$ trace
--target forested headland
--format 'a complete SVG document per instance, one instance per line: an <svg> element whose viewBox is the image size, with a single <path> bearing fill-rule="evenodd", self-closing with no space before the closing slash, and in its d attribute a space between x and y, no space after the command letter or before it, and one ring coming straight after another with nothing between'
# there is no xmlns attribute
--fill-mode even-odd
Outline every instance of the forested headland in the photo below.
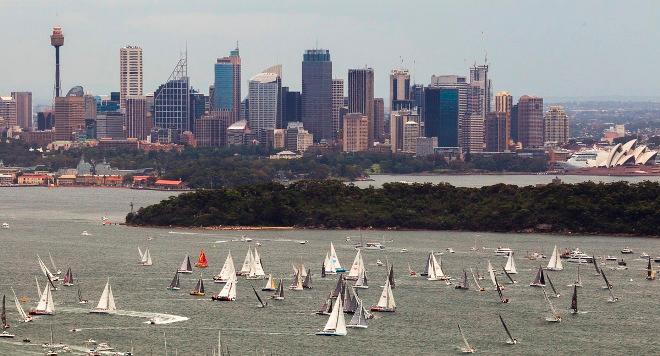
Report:
<svg viewBox="0 0 660 356"><path fill-rule="evenodd" d="M523 187L501 184L479 188L454 187L448 184L415 184L389 183L380 188L363 189L334 180L302 180L286 186L276 183L270 183L199 191L181 194L127 215L126 224L138 226L170 226L193 227L226 226L289 226L301 228L346 228L458 230L505 232L527 232L534 231L588 234L623 234L653 236L660 236L660 182L646 182L632 184L624 182L608 183L553 184Z"/></svg>

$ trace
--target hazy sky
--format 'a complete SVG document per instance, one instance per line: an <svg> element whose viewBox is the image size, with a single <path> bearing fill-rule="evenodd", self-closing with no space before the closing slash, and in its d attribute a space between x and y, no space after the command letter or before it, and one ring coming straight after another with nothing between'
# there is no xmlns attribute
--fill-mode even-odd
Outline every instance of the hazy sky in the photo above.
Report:
<svg viewBox="0 0 660 356"><path fill-rule="evenodd" d="M104 94L118 90L119 47L130 44L144 48L145 92L153 92L168 76L187 42L190 75L193 86L206 93L213 80L213 65L216 58L227 55L239 40L242 61L243 97L247 94L247 80L262 69L278 63L283 64L283 82L297 91L300 87L302 52L317 45L331 50L334 77L347 78L347 68L370 66L376 71L376 96L389 97L388 72L402 64L411 70L416 83L428 83L432 74L468 74L468 67L476 61L482 62L487 51L494 91L507 90L515 96L531 94L547 97L586 96L660 96L660 1L507 1L449 1L273 0L269 1L243 0L224 1L138 0L90 1L84 0L0 0L0 31L2 38L0 57L0 96L15 90L33 91L36 103L47 103L53 94L54 50L48 43L53 25L63 26L65 44L61 50L63 91L74 85L83 85L87 93Z"/></svg>

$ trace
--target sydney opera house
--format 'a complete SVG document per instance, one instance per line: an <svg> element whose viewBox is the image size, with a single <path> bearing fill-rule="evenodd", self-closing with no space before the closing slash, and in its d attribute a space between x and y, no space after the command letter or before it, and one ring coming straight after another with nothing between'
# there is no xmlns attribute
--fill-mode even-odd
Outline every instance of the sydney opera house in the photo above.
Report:
<svg viewBox="0 0 660 356"><path fill-rule="evenodd" d="M638 145L636 138L625 143L616 145L606 150L600 149L596 149L577 152L566 162L568 168L593 168L610 169L620 167L626 167L630 168L637 167L645 167L655 165L658 155L658 151L649 149L646 145Z"/></svg>

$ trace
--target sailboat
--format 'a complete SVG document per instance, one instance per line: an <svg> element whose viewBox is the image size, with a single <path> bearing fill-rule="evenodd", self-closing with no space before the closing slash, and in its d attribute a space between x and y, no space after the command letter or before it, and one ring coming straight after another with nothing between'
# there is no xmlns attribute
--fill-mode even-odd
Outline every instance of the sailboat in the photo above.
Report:
<svg viewBox="0 0 660 356"><path fill-rule="evenodd" d="M423 275L427 275L427 280L433 281L440 280L448 280L449 276L445 275L432 250L429 254Z"/></svg>
<svg viewBox="0 0 660 356"><path fill-rule="evenodd" d="M367 273L365 269L363 269L357 280L353 286L355 288L363 289L367 289L369 288L368 284Z"/></svg>
<svg viewBox="0 0 660 356"><path fill-rule="evenodd" d="M41 293L39 301L36 308L30 310L29 315L54 315L54 304L51 289L49 284L46 285L43 292Z"/></svg>
<svg viewBox="0 0 660 356"><path fill-rule="evenodd" d="M600 270L601 273L600 273L603 278L605 282L605 286L601 287L604 289L611 289L613 286L608 280L605 274L603 269Z"/></svg>
<svg viewBox="0 0 660 356"><path fill-rule="evenodd" d="M248 275L253 262L254 257L252 253L252 250L250 246L248 246L248 250L240 271L239 271L238 275Z"/></svg>
<svg viewBox="0 0 660 356"><path fill-rule="evenodd" d="M202 275L200 273L200 277L197 282L194 288L190 293L190 295L197 296L203 296L205 295L205 291L204 286Z"/></svg>
<svg viewBox="0 0 660 356"><path fill-rule="evenodd" d="M337 282L331 296L333 298L337 298L343 295L344 289L345 291L346 283L343 274L340 274L337 279Z"/></svg>
<svg viewBox="0 0 660 356"><path fill-rule="evenodd" d="M316 333L316 335L325 336L345 336L347 333L345 320L343 311L343 307L342 298L337 298L337 300L333 307L332 311L324 328L322 331Z"/></svg>
<svg viewBox="0 0 660 356"><path fill-rule="evenodd" d="M308 273L306 273L303 283L303 288L306 289L312 289L312 283L311 270L309 270Z"/></svg>
<svg viewBox="0 0 660 356"><path fill-rule="evenodd" d="M346 272L347 271L343 268L342 268L337 256L334 246L332 242L330 242L330 250L329 257L331 268L331 269L336 273Z"/></svg>
<svg viewBox="0 0 660 356"><path fill-rule="evenodd" d="M358 302L358 306L353 316L349 322L346 326L350 328L367 328L368 326L366 311L361 300Z"/></svg>
<svg viewBox="0 0 660 356"><path fill-rule="evenodd" d="M109 278L108 278L100 299L98 304L97 304L96 308L91 310L90 313L105 314L111 313L116 310L116 307L113 294L112 289L109 282Z"/></svg>
<svg viewBox="0 0 660 356"><path fill-rule="evenodd" d="M217 294L212 296L211 300L226 301L235 301L237 296L236 291L236 282L237 284L236 276L232 276L226 283L221 291Z"/></svg>
<svg viewBox="0 0 660 356"><path fill-rule="evenodd" d="M348 274L345 278L348 280L357 280L360 274L361 270L365 269L364 268L364 262L362 256L361 250L359 249L358 249L352 265L350 270Z"/></svg>
<svg viewBox="0 0 660 356"><path fill-rule="evenodd" d="M351 285L347 285L344 291L343 296L344 301L343 302L343 307L344 305L343 312L351 314L355 313L361 300L359 298L356 293L354 289Z"/></svg>
<svg viewBox="0 0 660 356"><path fill-rule="evenodd" d="M540 265L534 280L530 285L530 286L537 287L545 287L545 275L543 270L541 266Z"/></svg>
<svg viewBox="0 0 660 356"><path fill-rule="evenodd" d="M261 259L257 250L255 246L253 252L251 262L246 278L247 279L262 279L266 276L261 263Z"/></svg>
<svg viewBox="0 0 660 356"><path fill-rule="evenodd" d="M272 297L271 295L271 299L278 300L283 300L285 299L284 294L284 287L283 283L284 283L282 279L280 279L279 282L276 292Z"/></svg>
<svg viewBox="0 0 660 356"><path fill-rule="evenodd" d="M252 287L254 293L257 299L260 304L258 307L263 308L265 308L267 306L267 302L264 302L254 287Z"/></svg>
<svg viewBox="0 0 660 356"><path fill-rule="evenodd" d="M571 312L572 314L576 314L578 313L577 294L577 285L574 285L573 296L572 294L571 305Z"/></svg>
<svg viewBox="0 0 660 356"><path fill-rule="evenodd" d="M62 272L61 270L57 268L52 257L51 253L49 251L49 257L52 267L53 267L53 271L55 271L55 273L53 274L60 276Z"/></svg>
<svg viewBox="0 0 660 356"><path fill-rule="evenodd" d="M558 293L550 277L550 273L546 273L545 276L547 280L548 283L552 289L553 292L556 298L558 298L561 296L560 293Z"/></svg>
<svg viewBox="0 0 660 356"><path fill-rule="evenodd" d="M63 284L63 286L73 286L74 284L74 280L71 269L72 268L68 267L67 271L64 277Z"/></svg>
<svg viewBox="0 0 660 356"><path fill-rule="evenodd" d="M236 272L232 256L229 250L227 257L219 274L213 277L214 283L226 283L232 276L236 277Z"/></svg>
<svg viewBox="0 0 660 356"><path fill-rule="evenodd" d="M501 288L499 283L497 283L497 279L494 281L496 281L495 286L496 284L496 289L498 293L501 303L505 304L508 303L509 303L509 299L504 297L503 295L502 288Z"/></svg>
<svg viewBox="0 0 660 356"><path fill-rule="evenodd" d="M294 277L292 283L289 287L290 290L294 290L301 291L303 290L303 282L302 277L301 277L299 272L294 275Z"/></svg>
<svg viewBox="0 0 660 356"><path fill-rule="evenodd" d="M11 287L12 293L14 297L14 299L15 305L22 322L28 322L32 321L32 317L27 314L22 307L13 289L13 287Z"/></svg>
<svg viewBox="0 0 660 356"><path fill-rule="evenodd" d="M58 281L59 279L60 278L56 276L51 273L51 272L46 266L42 259L37 255L39 265L42 271L42 273L52 281Z"/></svg>
<svg viewBox="0 0 660 356"><path fill-rule="evenodd" d="M332 264L330 258L330 254L326 252L326 255L324 259L322 271L322 277L325 277L325 275L330 274L336 274L337 272L333 269Z"/></svg>
<svg viewBox="0 0 660 356"><path fill-rule="evenodd" d="M503 319L501 315L498 314L499 318L504 329L507 334L508 338L509 339L505 342L510 345L514 345L517 344L517 339L513 338L513 337L506 324Z"/></svg>
<svg viewBox="0 0 660 356"><path fill-rule="evenodd" d="M386 282L377 305L371 307L370 309L371 311L386 312L395 312L396 306L389 280L386 280Z"/></svg>
<svg viewBox="0 0 660 356"><path fill-rule="evenodd" d="M468 290L469 288L469 281L468 279L466 270L465 269L463 270L464 274L462 280L459 282L460 283L453 288L463 290Z"/></svg>
<svg viewBox="0 0 660 356"><path fill-rule="evenodd" d="M411 267L409 262L408 264L409 276L412 277L418 277L417 272L415 272Z"/></svg>
<svg viewBox="0 0 660 356"><path fill-rule="evenodd" d="M580 266L578 263L577 268L577 274L575 282L572 284L567 286L583 287L582 286L582 284L580 272Z"/></svg>
<svg viewBox="0 0 660 356"><path fill-rule="evenodd" d="M5 329L11 328L7 320L6 314L5 295L3 295L2 302L2 308L0 312L0 320L2 323L2 328ZM3 330L1 334L0 332L0 337L5 338L11 338L15 337L15 335L10 333L5 330Z"/></svg>
<svg viewBox="0 0 660 356"><path fill-rule="evenodd" d="M488 269L489 276L494 287L497 287L497 282L495 276L495 271L490 261L491 260L488 260L487 271ZM503 288L503 286L498 286L501 288Z"/></svg>
<svg viewBox="0 0 660 356"><path fill-rule="evenodd" d="M476 287L478 291L485 291L485 289L479 285L477 278L474 273L471 267L470 270Z"/></svg>
<svg viewBox="0 0 660 356"><path fill-rule="evenodd" d="M473 353L477 350L471 346L470 345L467 340L460 326L460 324L458 324L458 328L464 344L461 348L461 352L464 353Z"/></svg>
<svg viewBox="0 0 660 356"><path fill-rule="evenodd" d="M656 272L655 269L654 271L651 263L651 259L652 258L648 257L647 274L645 278L647 280L655 280L656 278Z"/></svg>
<svg viewBox="0 0 660 356"><path fill-rule="evenodd" d="M179 273L180 272L176 271L174 276L171 282L167 288L167 289L172 290L180 290L180 282Z"/></svg>
<svg viewBox="0 0 660 356"><path fill-rule="evenodd" d="M82 296L81 290L79 286L77 292L79 303L80 304L87 304L88 302L88 300L84 299Z"/></svg>
<svg viewBox="0 0 660 356"><path fill-rule="evenodd" d="M324 301L321 305L319 309L316 313L318 315L330 315L331 311L332 311L333 303L332 293L330 292Z"/></svg>
<svg viewBox="0 0 660 356"><path fill-rule="evenodd" d="M594 256L591 260L591 261L593 264L595 271L595 275L600 275L600 269L599 269L597 260L595 254Z"/></svg>
<svg viewBox="0 0 660 356"><path fill-rule="evenodd" d="M562 262L556 245L555 244L551 257L547 266L546 269L553 271L559 271L563 270Z"/></svg>
<svg viewBox="0 0 660 356"><path fill-rule="evenodd" d="M192 264L191 266L191 261L189 255L186 255L183 260L178 270L178 273L184 273L191 274L193 271Z"/></svg>
<svg viewBox="0 0 660 356"><path fill-rule="evenodd" d="M562 318L561 317L556 310L547 295L545 288L542 288L543 294L546 301L547 302L550 309L551 315L546 317L545 320L549 322L561 322Z"/></svg>
<svg viewBox="0 0 660 356"><path fill-rule="evenodd" d="M153 264L149 248L148 249L148 246L142 255L139 264L143 266L150 266Z"/></svg>
<svg viewBox="0 0 660 356"><path fill-rule="evenodd" d="M511 284L515 284L517 283L512 277L505 269L503 266L502 269L503 272L506 276L510 282Z"/></svg>
<svg viewBox="0 0 660 356"><path fill-rule="evenodd" d="M504 270L510 274L518 274L514 258L513 257L514 252L512 252L508 254L508 257L507 262L504 268Z"/></svg>
<svg viewBox="0 0 660 356"><path fill-rule="evenodd" d="M604 280L606 285L602 288L604 288L608 289L610 297L608 298L608 302L612 302L610 303L616 302L619 300L618 298L614 296L612 291L613 285L608 281L603 269L601 269L601 274Z"/></svg>
<svg viewBox="0 0 660 356"><path fill-rule="evenodd" d="M273 279L271 275L268 275L268 279L266 284L262 289L262 291L274 291L277 289L277 285L276 284L275 279Z"/></svg>
<svg viewBox="0 0 660 356"><path fill-rule="evenodd" d="M204 249L201 249L200 253L199 254L197 264L196 262L195 267L200 268L207 268L208 266L208 261L206 257Z"/></svg>

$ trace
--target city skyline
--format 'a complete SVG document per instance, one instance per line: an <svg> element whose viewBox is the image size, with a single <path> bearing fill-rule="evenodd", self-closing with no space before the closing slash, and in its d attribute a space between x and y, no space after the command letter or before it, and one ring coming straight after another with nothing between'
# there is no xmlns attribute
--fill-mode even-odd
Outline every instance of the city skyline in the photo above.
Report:
<svg viewBox="0 0 660 356"><path fill-rule="evenodd" d="M425 2L409 14L410 21L391 21L401 9L387 2L376 8L367 3L335 2L331 3L286 1L278 4L223 4L222 11L207 11L214 3L206 2L186 5L165 1L154 7L152 1L130 2L135 11L122 11L127 1L116 1L109 4L50 3L43 1L4 1L0 6L0 27L7 33L21 34L7 38L4 45L14 53L0 69L0 92L33 91L33 104L49 104L53 93L53 72L52 49L47 40L53 26L61 26L67 39L61 51L63 93L77 84L97 95L119 90L118 49L129 44L144 48L144 92L151 93L166 80L181 51L188 49L189 71L192 86L205 93L213 82L213 64L239 43L243 65L242 87L247 89L247 79L273 63L283 63L283 84L296 91L301 89L301 56L304 50L317 47L330 49L333 61L333 78L347 79L348 68L373 67L375 74L375 96L389 98L389 74L392 69L403 67L410 71L412 83L429 83L431 75L459 74L467 76L470 65L483 63L487 52L494 92L505 90L517 97L526 94L544 97L639 96L657 97L660 90L651 66L645 65L660 60L660 50L648 45L660 39L660 33L653 28L656 3L631 8L624 3L599 4L599 18L591 15L592 2L571 3L570 11L561 13L562 21L555 20L557 4L530 4L508 1L491 4L473 3ZM369 39L357 46L348 37L355 32ZM479 25L461 19L482 15L483 19ZM170 26L175 17L187 26ZM617 27L610 26L610 21L616 17Z"/></svg>

